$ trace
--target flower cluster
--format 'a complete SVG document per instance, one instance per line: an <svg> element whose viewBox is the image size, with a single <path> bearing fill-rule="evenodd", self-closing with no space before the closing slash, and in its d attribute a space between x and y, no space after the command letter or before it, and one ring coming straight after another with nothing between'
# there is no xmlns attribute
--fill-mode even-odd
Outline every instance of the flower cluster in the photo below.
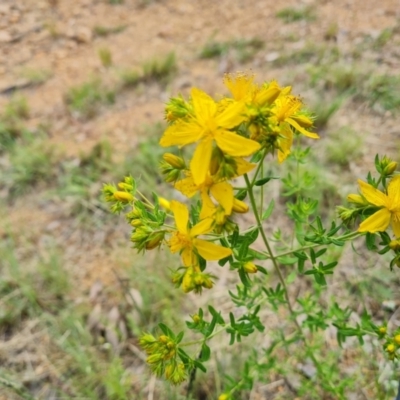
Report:
<svg viewBox="0 0 400 400"><path fill-rule="evenodd" d="M172 280L186 292L192 291L199 292L204 288L210 289L213 285L212 276L204 272L207 261L231 258L231 264L235 265L234 252L224 240L224 233L232 232L237 228L233 218L235 214L246 213L250 207L243 201L247 193L235 189L232 181L252 171L258 163L262 163L268 153L277 154L278 161L283 162L290 153L294 135L299 134L316 139L318 135L312 132L313 119L304 109L301 99L291 94L291 87L282 88L274 81L260 85L255 84L253 76L239 73L225 76L224 82L231 96L216 100L197 88L192 89L188 102L181 97L171 99L166 106L166 118L168 126L160 140L160 145L164 147L196 145L189 161L180 152L164 154L160 167L165 180L189 199L198 196L196 212L190 213L186 205L178 201L156 197L154 206L148 199L138 200L135 183L129 176L116 187L105 185L104 190L106 200L112 203L112 211L119 212L128 205L133 207L125 216L133 228L131 239L138 250L150 250L166 243L172 253L180 253L182 265L173 273ZM257 272L258 268L250 259L240 263L241 272L248 274ZM167 228L164 223L169 216L174 224Z"/></svg>

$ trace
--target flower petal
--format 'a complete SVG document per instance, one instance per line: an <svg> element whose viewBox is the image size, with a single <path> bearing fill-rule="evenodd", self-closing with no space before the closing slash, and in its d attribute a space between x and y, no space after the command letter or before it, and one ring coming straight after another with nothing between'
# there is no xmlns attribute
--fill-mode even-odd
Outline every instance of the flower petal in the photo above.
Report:
<svg viewBox="0 0 400 400"><path fill-rule="evenodd" d="M200 256L207 260L218 260L229 256L232 254L232 250L228 248L220 246L208 241L199 239L193 239L193 243Z"/></svg>
<svg viewBox="0 0 400 400"><path fill-rule="evenodd" d="M206 190L201 191L201 198L202 206L199 217L201 221L202 220L206 218L212 218L214 215L216 211L216 207L209 196Z"/></svg>
<svg viewBox="0 0 400 400"><path fill-rule="evenodd" d="M195 151L192 159L190 164L190 168L194 182L198 186L202 184L206 179L209 169L212 152L212 140L207 138L201 141L198 145Z"/></svg>
<svg viewBox="0 0 400 400"><path fill-rule="evenodd" d="M193 180L192 176L189 176L185 178L176 182L174 186L178 190L184 195L189 198L193 197L197 192L198 188L195 184Z"/></svg>
<svg viewBox="0 0 400 400"><path fill-rule="evenodd" d="M294 120L291 118L286 118L286 120L285 121L289 123L292 126L298 131L304 135L311 138L315 139L319 139L319 135L316 133L310 132L306 130L302 127Z"/></svg>
<svg viewBox="0 0 400 400"><path fill-rule="evenodd" d="M212 228L213 223L213 219L211 218L206 218L201 221L191 228L190 233L190 237L195 237L202 234L210 232Z"/></svg>
<svg viewBox="0 0 400 400"><path fill-rule="evenodd" d="M235 177L237 176L241 176L247 173L253 169L254 169L257 164L248 162L242 158L235 158L236 168L236 172Z"/></svg>
<svg viewBox="0 0 400 400"><path fill-rule="evenodd" d="M368 202L372 204L380 207L381 206L388 208L388 196L387 196L382 192L375 188L369 184L358 179L358 183L362 194Z"/></svg>
<svg viewBox="0 0 400 400"><path fill-rule="evenodd" d="M227 182L220 182L211 186L210 190L213 196L218 202L224 208L226 215L231 215L232 210L234 195L232 186Z"/></svg>
<svg viewBox="0 0 400 400"><path fill-rule="evenodd" d="M287 123L283 123L282 125L281 123L281 131L280 136L278 139L279 144L278 155L278 159L279 163L282 163L289 155L290 154L293 141L293 133L291 129Z"/></svg>
<svg viewBox="0 0 400 400"><path fill-rule="evenodd" d="M203 133L203 129L194 121L190 122L177 122L167 128L160 140L159 144L163 147L167 147L176 145L183 146L198 141L201 137Z"/></svg>
<svg viewBox="0 0 400 400"><path fill-rule="evenodd" d="M396 238L400 238L400 212L397 213L393 215L392 216L392 228L394 233L396 237Z"/></svg>
<svg viewBox="0 0 400 400"><path fill-rule="evenodd" d="M185 247L187 248L184 248L181 254L182 260L184 266L190 266L194 264L195 255L190 247Z"/></svg>
<svg viewBox="0 0 400 400"><path fill-rule="evenodd" d="M245 138L234 133L226 130L219 130L215 136L215 140L218 146L221 150L227 154L240 157L244 156L248 156L254 153L260 149L260 144L250 139Z"/></svg>
<svg viewBox="0 0 400 400"><path fill-rule="evenodd" d="M382 208L369 217L364 221L360 225L358 231L361 232L368 232L372 233L385 231L390 223L391 215L390 211L386 208Z"/></svg>
<svg viewBox="0 0 400 400"><path fill-rule="evenodd" d="M215 102L209 95L202 91L194 87L191 91L191 95L195 116L199 124L204 127L209 120L216 114L217 106Z"/></svg>
<svg viewBox="0 0 400 400"><path fill-rule="evenodd" d="M221 128L229 129L233 128L237 126L244 121L245 117L244 112L243 114L244 108L244 103L240 102L236 102L229 105L219 114L215 118L216 125Z"/></svg>
<svg viewBox="0 0 400 400"><path fill-rule="evenodd" d="M389 183L388 188L388 196L390 203L390 209L392 210L397 209L395 210L400 210L400 175L396 175L398 176L393 177Z"/></svg>
<svg viewBox="0 0 400 400"><path fill-rule="evenodd" d="M183 204L173 199L170 203L170 208L174 215L176 225L179 232L183 234L187 234L188 233L187 224L188 226L189 216L189 212L187 207Z"/></svg>

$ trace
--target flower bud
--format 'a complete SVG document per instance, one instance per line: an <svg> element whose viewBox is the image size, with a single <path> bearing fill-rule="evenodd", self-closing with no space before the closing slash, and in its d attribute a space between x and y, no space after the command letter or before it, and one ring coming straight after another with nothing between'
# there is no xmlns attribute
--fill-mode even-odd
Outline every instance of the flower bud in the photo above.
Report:
<svg viewBox="0 0 400 400"><path fill-rule="evenodd" d="M229 394L224 393L222 394L218 397L218 400L229 400L230 397Z"/></svg>
<svg viewBox="0 0 400 400"><path fill-rule="evenodd" d="M390 249L396 251L396 250L400 250L400 239L396 240L392 240L389 244Z"/></svg>
<svg viewBox="0 0 400 400"><path fill-rule="evenodd" d="M170 202L164 198L162 197L158 197L159 205L165 209L169 211L170 209Z"/></svg>
<svg viewBox="0 0 400 400"><path fill-rule="evenodd" d="M394 353L396 349L395 345L393 344L388 344L386 348L386 351L389 353Z"/></svg>
<svg viewBox="0 0 400 400"><path fill-rule="evenodd" d="M368 204L362 196L357 194L349 194L347 197L348 202L356 204L362 206L364 206Z"/></svg>
<svg viewBox="0 0 400 400"><path fill-rule="evenodd" d="M400 334L398 334L394 336L394 340L397 345L400 345Z"/></svg>
<svg viewBox="0 0 400 400"><path fill-rule="evenodd" d="M178 180L180 172L180 170L174 169L175 170L171 170L164 178L167 183L172 183Z"/></svg>
<svg viewBox="0 0 400 400"><path fill-rule="evenodd" d="M249 261L243 265L244 270L248 273L256 273L258 272L258 268L257 267L253 262Z"/></svg>
<svg viewBox="0 0 400 400"><path fill-rule="evenodd" d="M118 185L119 188L123 190L130 191L131 191L135 188L131 185L123 182L119 182Z"/></svg>
<svg viewBox="0 0 400 400"><path fill-rule="evenodd" d="M384 169L384 173L385 175L389 175L393 174L393 173L397 168L398 163L394 161L391 161Z"/></svg>
<svg viewBox="0 0 400 400"><path fill-rule="evenodd" d="M202 321L201 320L201 319L199 315L198 314L194 314L192 317L193 322L197 324Z"/></svg>
<svg viewBox="0 0 400 400"><path fill-rule="evenodd" d="M234 198L232 210L237 213L247 213L249 210L249 206L245 203L242 201L235 198Z"/></svg>
<svg viewBox="0 0 400 400"><path fill-rule="evenodd" d="M378 330L379 334L383 335L386 334L387 330L387 327L386 326L382 326L378 328Z"/></svg>
<svg viewBox="0 0 400 400"><path fill-rule="evenodd" d="M145 247L147 250L151 250L155 248L161 243L164 238L164 232L156 232L150 235L148 240L146 243Z"/></svg>
<svg viewBox="0 0 400 400"><path fill-rule="evenodd" d="M126 203L133 201L134 199L133 195L127 192L120 191L116 191L113 195L116 200Z"/></svg>
<svg viewBox="0 0 400 400"><path fill-rule="evenodd" d="M163 155L163 159L171 166L177 169L183 169L186 167L185 162L182 158L171 153L166 153Z"/></svg>
<svg viewBox="0 0 400 400"><path fill-rule="evenodd" d="M132 225L130 226L137 227L138 227L142 225L142 221L139 219L134 219L132 220L131 220L130 224Z"/></svg>
<svg viewBox="0 0 400 400"><path fill-rule="evenodd" d="M169 340L169 337L165 335L160 335L162 336L159 336L158 340L162 343L166 344Z"/></svg>
<svg viewBox="0 0 400 400"><path fill-rule="evenodd" d="M146 360L147 363L151 364L155 364L160 362L161 360L162 362L163 356L161 354L157 353L149 356Z"/></svg>

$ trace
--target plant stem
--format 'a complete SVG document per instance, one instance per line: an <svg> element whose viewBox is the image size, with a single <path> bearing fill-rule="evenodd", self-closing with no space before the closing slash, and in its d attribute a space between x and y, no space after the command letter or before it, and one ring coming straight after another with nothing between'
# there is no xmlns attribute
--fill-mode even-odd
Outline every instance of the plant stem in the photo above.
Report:
<svg viewBox="0 0 400 400"><path fill-rule="evenodd" d="M262 226L262 221L257 209L257 206L253 191L253 187L246 173L244 177L248 191L249 196L254 215L256 219L258 229L261 235L264 244L269 254L269 255L284 291L286 302L290 313L306 349L308 354L312 360L320 376L324 376L321 366L319 362L310 348L310 346L306 338L302 327L298 321L297 322L296 314L290 300L287 286L276 257L273 252ZM344 400L343 396L335 391L335 385L328 379L328 384L335 394L336 393L339 397L339 398Z"/></svg>

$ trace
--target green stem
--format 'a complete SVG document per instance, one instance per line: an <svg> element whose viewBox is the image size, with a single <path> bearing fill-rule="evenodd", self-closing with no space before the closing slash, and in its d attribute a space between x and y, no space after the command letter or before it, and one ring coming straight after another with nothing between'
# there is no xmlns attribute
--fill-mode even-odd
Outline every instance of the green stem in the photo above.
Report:
<svg viewBox="0 0 400 400"><path fill-rule="evenodd" d="M251 183L247 174L245 174L244 177L248 191L249 197L255 218L256 218L257 226L262 238L264 244L269 254L271 260L280 282L283 288L286 301L288 308L294 322L302 340L306 348L308 354L312 360L320 376L324 376L323 371L319 362L312 351L310 351L310 346L306 338L302 327L297 320L296 315L290 300L288 291L286 283L281 270L280 269L277 259L273 252L262 226L262 222L259 214L257 208L256 201L254 196L252 183ZM328 383L335 394L335 385L328 379ZM344 396L337 394L339 398L344 400Z"/></svg>

